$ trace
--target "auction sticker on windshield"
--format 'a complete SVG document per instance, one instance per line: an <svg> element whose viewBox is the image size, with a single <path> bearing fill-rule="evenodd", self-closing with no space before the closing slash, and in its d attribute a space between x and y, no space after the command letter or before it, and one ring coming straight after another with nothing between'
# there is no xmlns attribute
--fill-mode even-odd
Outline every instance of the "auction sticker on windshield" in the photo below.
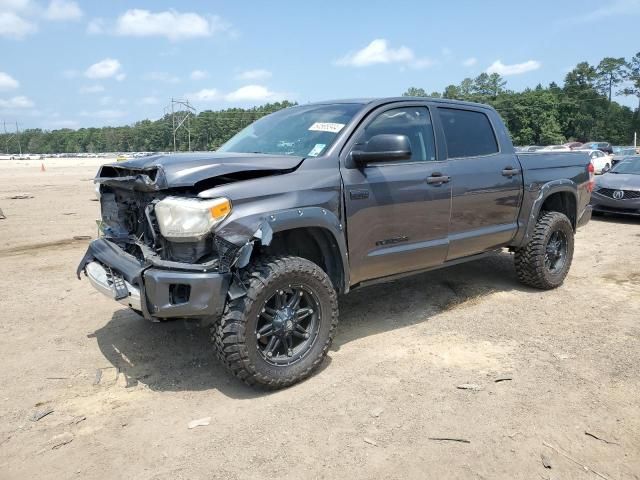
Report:
<svg viewBox="0 0 640 480"><path fill-rule="evenodd" d="M346 125L341 123L321 122L317 122L309 127L308 131L319 131L326 132L337 133Z"/></svg>
<svg viewBox="0 0 640 480"><path fill-rule="evenodd" d="M313 157L315 157L319 155L322 151L325 148L326 144L316 144L313 148L308 154L308 156Z"/></svg>

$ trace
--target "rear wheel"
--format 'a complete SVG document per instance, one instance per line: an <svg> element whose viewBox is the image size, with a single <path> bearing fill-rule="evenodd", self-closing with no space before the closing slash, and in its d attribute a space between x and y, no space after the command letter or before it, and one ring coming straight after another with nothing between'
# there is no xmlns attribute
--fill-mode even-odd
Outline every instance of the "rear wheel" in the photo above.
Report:
<svg viewBox="0 0 640 480"><path fill-rule="evenodd" d="M257 260L242 273L247 291L245 296L229 302L221 319L212 328L212 335L218 357L234 375L251 385L259 385L269 388L279 388L291 385L309 376L322 362L331 344L338 321L338 310L337 295L329 278L319 266L305 259L291 256L283 256Z"/></svg>
<svg viewBox="0 0 640 480"><path fill-rule="evenodd" d="M521 282L532 287L542 289L551 289L556 288L562 284L569 270L572 261L574 246L574 232L570 221L564 214L557 212L545 212L538 220L533 234L528 244L524 247L516 250L515 255L515 266L518 277Z"/></svg>

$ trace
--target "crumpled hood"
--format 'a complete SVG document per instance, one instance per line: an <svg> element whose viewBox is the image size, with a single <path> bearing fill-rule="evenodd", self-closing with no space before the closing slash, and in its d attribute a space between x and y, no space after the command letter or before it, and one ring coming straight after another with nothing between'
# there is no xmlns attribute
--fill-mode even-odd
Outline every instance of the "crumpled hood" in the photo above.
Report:
<svg viewBox="0 0 640 480"><path fill-rule="evenodd" d="M640 190L640 175L630 174L625 174L607 173L597 178L596 183L597 187L620 190Z"/></svg>
<svg viewBox="0 0 640 480"><path fill-rule="evenodd" d="M150 156L124 162L108 164L101 167L94 182L109 185L113 185L143 191L154 191L179 187L190 187L201 181L224 176L246 172L250 179L250 172L256 172L258 176L286 173L295 170L303 161L303 157L282 155L204 152L197 153L182 153Z"/></svg>

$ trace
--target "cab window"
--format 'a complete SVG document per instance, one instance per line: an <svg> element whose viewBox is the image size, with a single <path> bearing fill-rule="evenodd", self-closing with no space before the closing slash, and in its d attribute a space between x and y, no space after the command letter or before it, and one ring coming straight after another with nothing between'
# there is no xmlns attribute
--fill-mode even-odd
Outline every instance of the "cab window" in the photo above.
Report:
<svg viewBox="0 0 640 480"><path fill-rule="evenodd" d="M438 111L441 119L449 158L473 157L494 154L499 151L493 128L487 116L482 112L452 108L438 107Z"/></svg>
<svg viewBox="0 0 640 480"><path fill-rule="evenodd" d="M436 161L436 154L433 127L428 109L424 107L407 107L388 110L380 114L366 126L356 144L356 148L365 144L375 135L384 134L396 134L408 136L411 147L412 157L406 162L427 161Z"/></svg>

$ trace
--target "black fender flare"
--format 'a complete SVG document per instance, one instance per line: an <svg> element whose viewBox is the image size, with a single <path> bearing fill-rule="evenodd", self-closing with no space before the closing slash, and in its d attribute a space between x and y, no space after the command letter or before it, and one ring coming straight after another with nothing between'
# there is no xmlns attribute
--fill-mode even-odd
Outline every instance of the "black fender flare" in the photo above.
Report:
<svg viewBox="0 0 640 480"><path fill-rule="evenodd" d="M320 207L303 207L299 208L280 211L267 215L266 220L274 233L301 228L320 228L327 231L331 235L337 246L340 254L344 284L343 293L348 293L350 282L348 253L345 234L343 225L339 218L331 211Z"/></svg>
<svg viewBox="0 0 640 480"><path fill-rule="evenodd" d="M537 190L525 190L525 195L529 194L529 199L525 198L522 205L522 212L529 211L529 215L521 215L519 222L527 227L520 230L523 234L517 234L511 246L518 247L526 245L531 237L535 228L536 222L543 204L552 194L567 192L573 195L575 201L576 209L575 216L576 224L573 224L574 232L577 226L578 214L578 185L570 179L559 179L545 183Z"/></svg>

